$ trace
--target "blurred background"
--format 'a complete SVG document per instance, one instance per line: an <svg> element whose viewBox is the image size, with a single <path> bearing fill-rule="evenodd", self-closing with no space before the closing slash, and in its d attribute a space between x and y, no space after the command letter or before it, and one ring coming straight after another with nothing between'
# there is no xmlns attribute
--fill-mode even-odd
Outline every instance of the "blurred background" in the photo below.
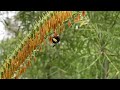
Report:
<svg viewBox="0 0 120 90"><path fill-rule="evenodd" d="M105 79L120 78L120 27L119 22L120 24L120 12L118 11L87 11L87 15L89 18L89 23L78 28L79 29L74 28L78 25L79 26L83 23L77 24L73 24L71 28L66 28L66 30L61 34L60 39L61 37L60 45L58 45L54 48L49 45L48 44L46 48L44 48L43 52L38 52L35 54L36 60L36 62L32 62L32 66L29 68L27 70L20 78L25 79ZM0 67L2 63L17 47L17 46L32 29L33 31L33 26L38 19L39 21L39 17L43 17L43 14L47 12L45 11L0 11Z"/></svg>

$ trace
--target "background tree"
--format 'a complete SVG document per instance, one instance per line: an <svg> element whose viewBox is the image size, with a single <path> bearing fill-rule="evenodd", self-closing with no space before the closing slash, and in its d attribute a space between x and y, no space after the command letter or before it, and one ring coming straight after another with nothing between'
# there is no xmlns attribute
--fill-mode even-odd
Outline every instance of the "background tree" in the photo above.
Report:
<svg viewBox="0 0 120 90"><path fill-rule="evenodd" d="M35 63L33 62L31 67L20 77L22 78L40 78L49 79L54 78L52 79L58 78L62 79L67 78L67 79L76 78L76 79L83 78L94 78L98 79L107 78L120 78L120 72L119 74L120 67L119 62L120 64L120 46L119 48L120 42L120 31L119 33L120 25L119 26L120 18L120 12L116 11L91 11L87 12L88 17L89 16L90 20L89 24L86 25L81 27L77 30L75 29L76 25L80 25L78 24L73 24L71 28L69 28L66 26L65 30L61 36L61 43L54 48L47 44L46 48L42 48L44 49L40 52L37 52L34 54L36 58L36 62ZM2 60L8 56L5 56L11 54L11 53L17 45L24 37L29 31L31 31L33 26L37 20L44 16L45 12L45 11L38 12L36 11L27 12L23 11L19 11L15 17L17 23L20 22L20 30L18 30L18 32L22 31L23 35L17 34L16 35L16 40L15 38L11 38L10 40L2 42L0 45L0 47L5 48L4 55L1 54ZM11 26L13 28L14 26L15 25Z"/></svg>

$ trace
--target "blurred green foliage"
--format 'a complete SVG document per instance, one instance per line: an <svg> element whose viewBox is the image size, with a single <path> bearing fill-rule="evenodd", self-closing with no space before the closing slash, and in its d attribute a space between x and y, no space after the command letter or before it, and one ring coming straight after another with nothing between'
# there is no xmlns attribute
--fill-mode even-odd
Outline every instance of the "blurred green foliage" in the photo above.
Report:
<svg viewBox="0 0 120 90"><path fill-rule="evenodd" d="M60 44L55 46L54 48L48 44L45 48L43 45L44 51L45 52L36 52L32 55L36 56L37 60L36 62L32 62L32 66L21 76L21 78L42 79L84 79L88 78L89 79L94 78L98 79L109 78L120 78L120 72L119 74L120 66L120 37L120 24L119 26L120 20L120 12L118 11L87 11L90 20L89 24L86 25L81 27L77 30L75 30L75 24L70 28L66 27L64 32L60 35L61 39L61 40ZM16 20L17 19L23 23L20 25L24 28L23 32L27 30L31 30L31 26L34 22L37 18L38 19L42 12L37 12L33 11L29 12L24 12L20 11L16 16ZM23 39L23 35L19 35L19 37L17 36L14 38L9 39L11 40L4 41L0 43L0 49L4 49L4 53L0 55L0 57L1 61L8 57L6 56L10 54L11 54L15 48L17 44L18 43Z"/></svg>

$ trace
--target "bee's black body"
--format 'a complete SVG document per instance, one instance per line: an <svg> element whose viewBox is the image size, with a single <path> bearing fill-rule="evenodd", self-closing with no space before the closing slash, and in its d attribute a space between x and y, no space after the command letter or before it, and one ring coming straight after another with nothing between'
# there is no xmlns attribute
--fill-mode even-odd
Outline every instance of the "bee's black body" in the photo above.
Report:
<svg viewBox="0 0 120 90"><path fill-rule="evenodd" d="M58 36L54 36L53 38L52 36L52 41L54 45L53 46L54 48L55 44L56 44L60 42L60 37Z"/></svg>
<svg viewBox="0 0 120 90"><path fill-rule="evenodd" d="M58 43L60 41L60 37L59 36L55 36L52 38L52 42L55 44ZM56 39L54 40L54 39ZM56 40L56 41L55 41Z"/></svg>

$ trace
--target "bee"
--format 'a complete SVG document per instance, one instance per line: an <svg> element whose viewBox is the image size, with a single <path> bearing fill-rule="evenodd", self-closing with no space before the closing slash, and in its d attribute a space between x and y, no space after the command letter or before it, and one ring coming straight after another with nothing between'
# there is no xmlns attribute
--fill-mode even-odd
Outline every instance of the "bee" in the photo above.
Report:
<svg viewBox="0 0 120 90"><path fill-rule="evenodd" d="M52 39L52 43L54 44L53 47L57 44L60 43L60 36L58 34L57 36L53 36Z"/></svg>

